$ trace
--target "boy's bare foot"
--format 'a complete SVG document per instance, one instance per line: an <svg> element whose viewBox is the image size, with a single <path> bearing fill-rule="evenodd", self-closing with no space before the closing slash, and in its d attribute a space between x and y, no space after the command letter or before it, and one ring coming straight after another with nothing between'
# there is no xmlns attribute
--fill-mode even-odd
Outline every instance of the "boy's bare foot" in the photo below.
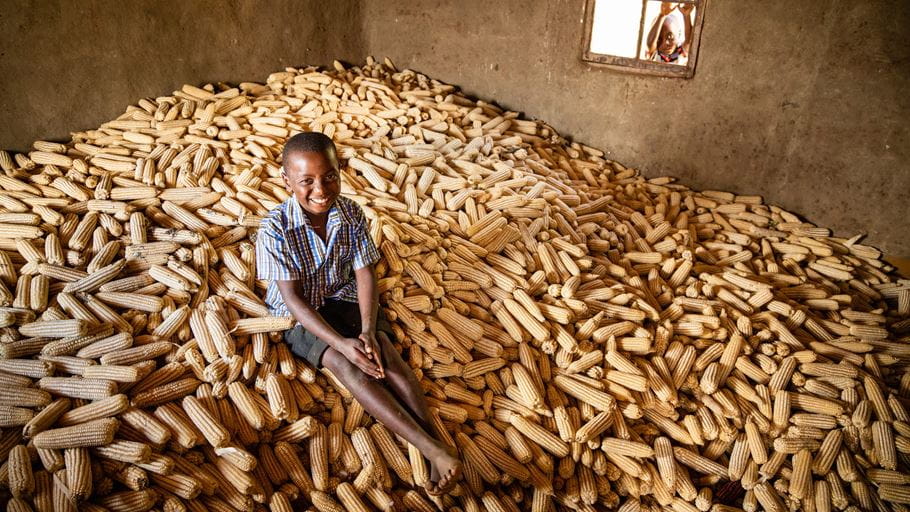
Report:
<svg viewBox="0 0 910 512"><path fill-rule="evenodd" d="M456 457L457 453L453 453L446 449L442 449L438 454L428 457L431 467L431 476L430 480L425 487L428 494L432 496L437 496L445 494L451 491L454 486L462 476L462 462Z"/></svg>

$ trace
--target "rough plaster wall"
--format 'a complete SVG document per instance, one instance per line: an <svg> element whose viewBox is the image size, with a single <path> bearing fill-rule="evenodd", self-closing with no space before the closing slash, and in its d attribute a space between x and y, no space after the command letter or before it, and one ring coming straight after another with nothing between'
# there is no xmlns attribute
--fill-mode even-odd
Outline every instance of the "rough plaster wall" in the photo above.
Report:
<svg viewBox="0 0 910 512"><path fill-rule="evenodd" d="M316 0L281 0L127 1L107 0L53 1L3 0L0 13L0 148L26 150L34 139L65 140L72 131L95 127L123 112L125 107L143 97L166 95L186 83L264 81L269 73L291 66L311 64L329 65L334 58L359 62L365 53L359 30L338 30L343 25L360 27L359 10L355 1L323 2Z"/></svg>
<svg viewBox="0 0 910 512"><path fill-rule="evenodd" d="M612 159L642 169L647 176L675 175L691 186L760 195L844 236L868 232L867 241L897 256L910 256L906 208L910 195L908 115L910 111L909 3L903 0L858 2L849 0L735 2L708 0L695 78L688 80L636 76L586 65L579 60L584 0L416 1L396 3L368 0L363 6L367 49L377 57L388 56L400 67L411 67L463 88L470 93L549 122L562 133L607 151Z"/></svg>

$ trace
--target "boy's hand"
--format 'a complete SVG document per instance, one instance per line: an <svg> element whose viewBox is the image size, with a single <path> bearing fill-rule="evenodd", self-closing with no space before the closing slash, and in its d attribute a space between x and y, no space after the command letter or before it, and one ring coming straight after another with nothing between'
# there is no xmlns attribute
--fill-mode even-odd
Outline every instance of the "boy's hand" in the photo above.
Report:
<svg viewBox="0 0 910 512"><path fill-rule="evenodd" d="M381 377L385 378L384 369L382 363L382 356L381 347L377 339L374 331L369 331L360 334L359 338L363 343L364 349L367 355L377 366Z"/></svg>
<svg viewBox="0 0 910 512"><path fill-rule="evenodd" d="M362 340L353 338L345 338L342 347L342 354L353 364L359 368L368 375L374 378L382 378L384 374L381 369L381 367L374 363L369 354L367 354Z"/></svg>
<svg viewBox="0 0 910 512"><path fill-rule="evenodd" d="M660 9L660 15L665 16L669 15L671 13L675 6L673 2L662 2Z"/></svg>

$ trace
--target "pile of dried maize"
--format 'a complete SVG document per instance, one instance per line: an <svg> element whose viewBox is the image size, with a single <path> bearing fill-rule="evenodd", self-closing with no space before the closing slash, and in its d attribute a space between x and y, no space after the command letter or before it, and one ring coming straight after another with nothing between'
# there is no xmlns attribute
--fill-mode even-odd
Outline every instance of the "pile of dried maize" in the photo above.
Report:
<svg viewBox="0 0 910 512"><path fill-rule="evenodd" d="M545 124L467 97L423 75L370 60L360 68L286 70L259 84L187 86L169 96L143 100L99 129L76 133L67 144L38 141L29 154L0 153L0 490L10 511L274 510L417 510L510 511L671 509L675 512L905 510L910 501L910 371L910 282L894 277L876 249L836 236L756 197L687 189L668 178L645 179L594 149L564 140ZM425 386L435 419L465 460L465 478L451 496L430 499L419 488L429 475L420 454L370 419L334 380L293 357L278 336L290 321L267 316L251 243L262 215L288 197L280 178L278 155L290 134L317 129L334 137L344 164L343 192L363 206L384 259L378 266L380 295L406 356Z"/></svg>

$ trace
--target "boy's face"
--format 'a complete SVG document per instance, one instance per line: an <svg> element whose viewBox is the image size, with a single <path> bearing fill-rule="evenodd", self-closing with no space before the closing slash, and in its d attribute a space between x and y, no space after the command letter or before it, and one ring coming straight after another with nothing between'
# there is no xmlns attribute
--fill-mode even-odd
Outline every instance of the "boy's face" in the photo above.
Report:
<svg viewBox="0 0 910 512"><path fill-rule="evenodd" d="M662 54L671 54L677 48L677 44L675 34L671 27L665 22L661 27L660 37L658 49Z"/></svg>
<svg viewBox="0 0 910 512"><path fill-rule="evenodd" d="M283 162L284 171L282 175L288 192L292 193L304 210L311 214L320 215L328 212L340 192L340 180L337 159L333 150L330 149L324 152L298 152L288 155L287 161Z"/></svg>

